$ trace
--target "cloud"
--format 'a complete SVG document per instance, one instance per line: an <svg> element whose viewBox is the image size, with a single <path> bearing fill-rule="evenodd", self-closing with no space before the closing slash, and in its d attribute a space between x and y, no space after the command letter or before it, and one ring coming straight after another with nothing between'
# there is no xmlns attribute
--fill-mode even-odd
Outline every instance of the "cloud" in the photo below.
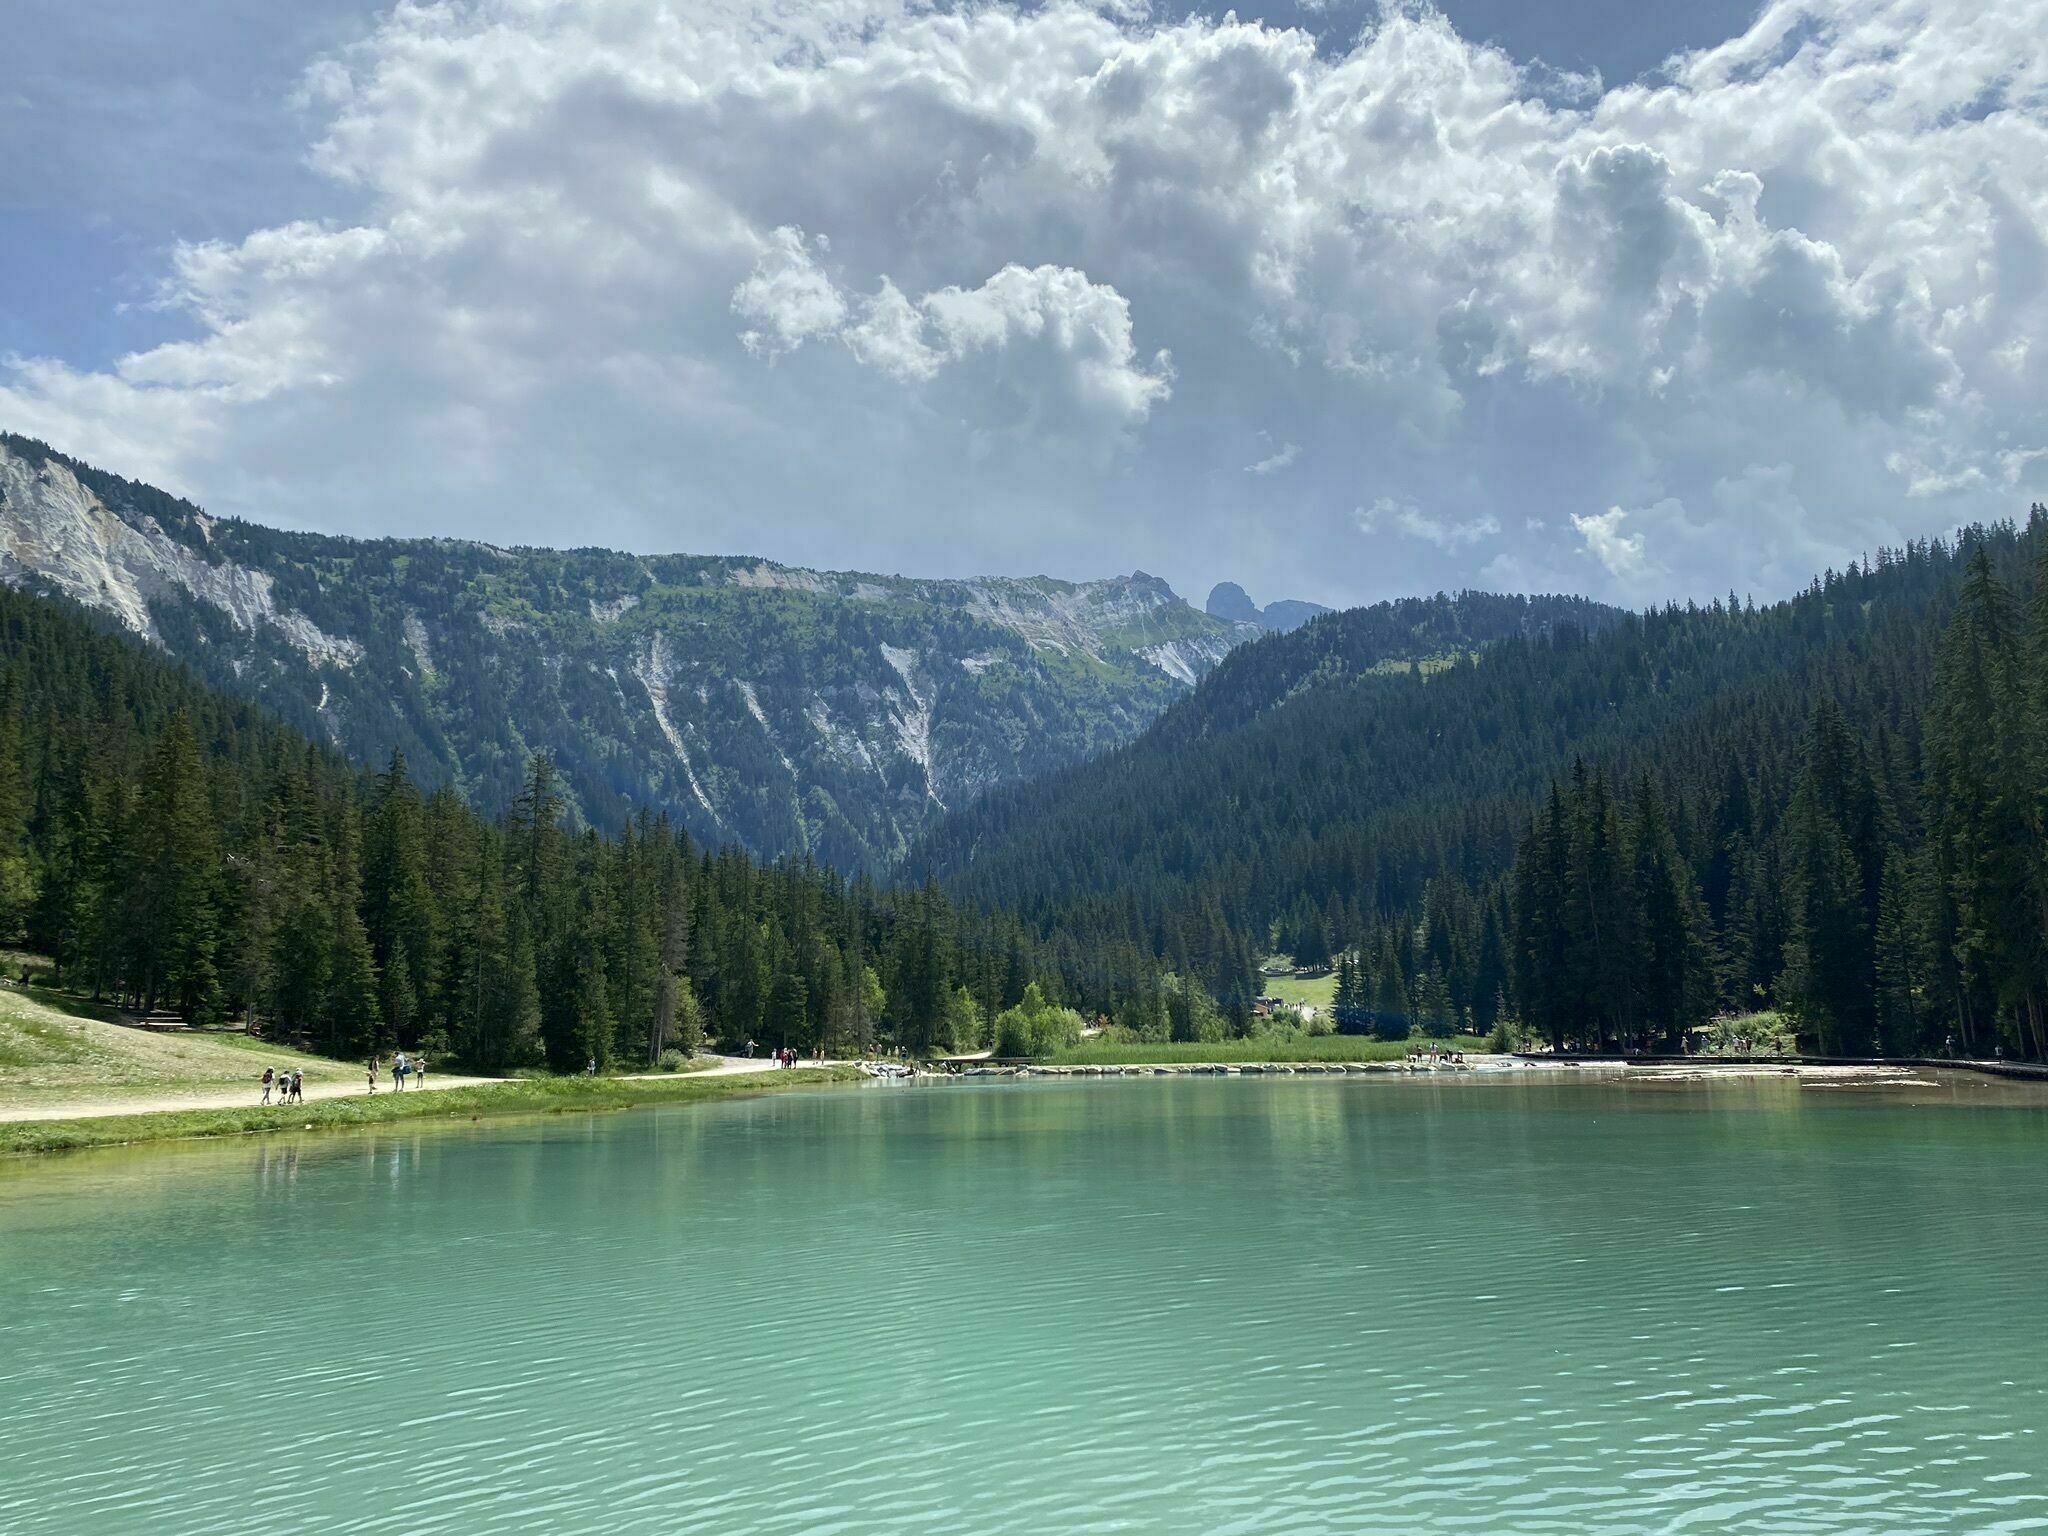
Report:
<svg viewBox="0 0 2048 1536"><path fill-rule="evenodd" d="M751 274L735 288L730 304L735 313L756 324L739 338L750 353L772 357L792 351L807 339L839 331L846 319L848 306L830 279L816 265L802 230L782 225L773 231ZM829 242L821 235L815 245L819 251L829 250Z"/></svg>
<svg viewBox="0 0 2048 1536"><path fill-rule="evenodd" d="M1301 450L1298 445L1290 441L1282 444L1279 448L1262 458L1244 467L1244 472L1258 476L1269 475L1290 467L1299 459Z"/></svg>
<svg viewBox="0 0 2048 1536"><path fill-rule="evenodd" d="M1039 343L1061 357L1076 395L1118 420L1141 420L1171 394L1172 360L1163 350L1146 366L1136 356L1129 305L1119 292L1068 267L1008 265L973 289L948 285L911 302L886 275L853 322L849 304L811 257L811 248L830 250L825 236L808 245L801 230L782 226L731 299L733 312L757 325L739 334L746 351L773 359L817 338L836 337L862 362L904 383L926 383L946 365L981 354Z"/></svg>
<svg viewBox="0 0 2048 1536"><path fill-rule="evenodd" d="M1622 528L1630 515L1618 506L1600 514L1572 515L1571 524L1584 541L1586 549L1612 576L1625 583L1632 583L1644 575L1649 568L1643 535L1625 533Z"/></svg>
<svg viewBox="0 0 2048 1536"><path fill-rule="evenodd" d="M1391 529L1448 551L1462 549L1492 538L1501 532L1500 522L1490 514L1483 514L1461 521L1426 513L1413 504L1380 496L1370 507L1356 510L1354 519L1360 531L1369 533L1384 529Z"/></svg>
<svg viewBox="0 0 2048 1536"><path fill-rule="evenodd" d="M305 61L305 161L334 194L323 207L175 249L157 297L181 335L105 366L49 355L0 361L0 422L255 517L340 528L757 552L795 561L930 571L1160 569L1194 590L1219 576L1338 602L1516 574L1576 573L1600 595L1632 601L1800 585L1809 569L2048 494L2048 45L2024 0L1771 0L1746 34L1604 93L1459 36L1436 11L1396 5L1356 35L1068 4L931 7L894 0L554 0L396 6L358 44ZM1399 553L1348 538L1358 485L1402 487L1365 516ZM1246 516L1241 475L1285 470L1287 502ZM1249 465L1243 423L1273 428Z"/></svg>

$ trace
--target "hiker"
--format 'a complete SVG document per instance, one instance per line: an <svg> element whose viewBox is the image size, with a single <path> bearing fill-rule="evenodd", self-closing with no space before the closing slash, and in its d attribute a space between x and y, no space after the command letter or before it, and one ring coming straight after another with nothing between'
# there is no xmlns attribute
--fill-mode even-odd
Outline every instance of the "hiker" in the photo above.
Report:
<svg viewBox="0 0 2048 1536"><path fill-rule="evenodd" d="M412 1064L414 1073L417 1078L416 1088L424 1089L426 1083L427 1059L423 1053L415 1057Z"/></svg>
<svg viewBox="0 0 2048 1536"><path fill-rule="evenodd" d="M395 1054L393 1069L394 1091L402 1091L405 1086L405 1080L409 1071L408 1063L405 1055L402 1051Z"/></svg>
<svg viewBox="0 0 2048 1536"><path fill-rule="evenodd" d="M368 1092L373 1096L377 1090L377 1078L378 1074L377 1059L373 1056L367 1063Z"/></svg>
<svg viewBox="0 0 2048 1536"><path fill-rule="evenodd" d="M261 1083L262 1092L261 1103L266 1106L270 1104L273 1085L276 1080L274 1070L267 1066L262 1074Z"/></svg>
<svg viewBox="0 0 2048 1536"><path fill-rule="evenodd" d="M595 1057L593 1056L588 1059L586 1070L586 1075L594 1077L597 1073L597 1063Z"/></svg>
<svg viewBox="0 0 2048 1536"><path fill-rule="evenodd" d="M290 1098L293 1103L303 1103L302 1093L303 1085L303 1074L301 1069L294 1069L290 1075Z"/></svg>

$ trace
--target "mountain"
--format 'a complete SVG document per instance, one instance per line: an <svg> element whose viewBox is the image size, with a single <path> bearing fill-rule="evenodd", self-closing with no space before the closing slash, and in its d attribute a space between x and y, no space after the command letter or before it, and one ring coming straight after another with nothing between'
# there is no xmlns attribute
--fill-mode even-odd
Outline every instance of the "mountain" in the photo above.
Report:
<svg viewBox="0 0 2048 1536"><path fill-rule="evenodd" d="M1243 588L1234 582L1222 582L1212 588L1205 606L1205 611L1213 617L1240 624L1255 624L1266 630L1284 633L1297 628L1319 615L1334 611L1322 605L1301 600L1277 600L1262 609L1254 604Z"/></svg>
<svg viewBox="0 0 2048 1536"><path fill-rule="evenodd" d="M1346 610L1239 648L1134 742L1081 765L998 790L936 824L911 857L914 869L934 873L972 903L1016 912L1048 933L1114 922L1126 942L1192 967L1221 994L1229 989L1223 951L1263 944L1275 915L1288 912L1326 852L1367 881L1363 892L1342 881L1348 899L1370 901L1377 870L1347 843L1389 803L1488 790L1492 783L1555 753L1549 737L1586 706L1557 700L1558 723L1546 717L1544 692L1521 693L1528 655L1585 646L1588 638L1632 622L1631 616L1585 599L1461 593ZM1484 762L1483 774L1459 767L1468 755Z"/></svg>
<svg viewBox="0 0 2048 1536"><path fill-rule="evenodd" d="M668 811L701 842L737 841L762 857L802 851L841 867L886 865L934 816L992 786L1065 765L1131 738L1257 627L1203 615L1146 573L1079 584L1042 578L940 581L798 569L747 558L633 555L598 549L507 549L453 539L359 540L279 531L207 513L157 489L102 472L24 438L0 435L0 581L104 609L215 684L256 698L290 723L373 767L401 749L424 784L452 783L488 816L510 807L534 749L554 755L568 800L587 824L614 830L640 805Z"/></svg>
<svg viewBox="0 0 2048 1536"><path fill-rule="evenodd" d="M870 1053L878 1036L914 1051L984 1044L1030 996L1040 956L1014 924L954 912L936 890L895 890L795 860L765 865L730 847L708 854L661 817L640 813L617 837L576 836L566 824L551 763L536 756L514 813L489 822L445 788L425 797L399 766L368 775L245 697L212 689L109 615L59 598L0 589L0 947L47 959L58 983L104 1004L174 1012L197 1026L239 1017L269 1040L291 1039L346 1060L416 1048L481 1069L651 1065L708 1037Z"/></svg>
<svg viewBox="0 0 2048 1536"><path fill-rule="evenodd" d="M1767 607L1731 602L1622 615L1579 602L1460 597L1426 605L1454 646L1432 665L1388 664L1383 647L1425 631L1418 617L1360 609L1240 648L1132 744L1040 780L999 790L934 827L912 861L972 906L1016 912L1071 961L1069 991L1127 995L1156 966L1198 978L1242 1021L1264 952L1336 967L1340 1028L1537 1033L1555 1045L1679 1051L1718 1014L1733 1038L1782 1039L1781 1025L1821 1054L2048 1053L2048 632L2048 509L2034 508L2024 529L2008 523L1885 551Z"/></svg>

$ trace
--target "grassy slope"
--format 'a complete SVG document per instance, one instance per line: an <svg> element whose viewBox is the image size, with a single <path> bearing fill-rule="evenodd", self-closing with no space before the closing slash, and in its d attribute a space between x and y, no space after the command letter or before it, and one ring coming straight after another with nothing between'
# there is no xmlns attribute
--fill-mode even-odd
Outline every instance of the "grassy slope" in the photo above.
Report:
<svg viewBox="0 0 2048 1536"><path fill-rule="evenodd" d="M180 1111L59 1121L0 1123L0 1155L35 1153L154 1140L202 1138L285 1130L374 1127L399 1122L445 1122L524 1113L556 1113L627 1109L643 1105L707 1101L781 1091L796 1087L859 1079L851 1069L834 1068L711 1078L680 1076L655 1079L545 1078L416 1094L385 1094L321 1100L286 1109L278 1107Z"/></svg>
<svg viewBox="0 0 2048 1536"><path fill-rule="evenodd" d="M1289 976L1263 976L1259 977L1262 993L1289 1003L1307 1003L1326 1010L1333 1005L1336 978L1334 972L1325 976L1313 978L1300 978Z"/></svg>
<svg viewBox="0 0 2048 1536"><path fill-rule="evenodd" d="M1107 1065L1161 1063L1357 1062L1395 1060L1434 1043L1445 1049L1475 1052L1486 1050L1485 1041L1468 1036L1438 1043L1419 1038L1399 1043L1358 1036L1268 1036L1212 1043L1145 1044L1089 1042L1043 1059L1047 1065Z"/></svg>
<svg viewBox="0 0 2048 1536"><path fill-rule="evenodd" d="M62 994L34 988L0 990L0 1106L26 1108L72 1100L209 1090L256 1083L265 1066L301 1069L311 1084L355 1079L359 1069L353 1064L310 1055L233 1034L157 1034L104 1021L110 1014Z"/></svg>

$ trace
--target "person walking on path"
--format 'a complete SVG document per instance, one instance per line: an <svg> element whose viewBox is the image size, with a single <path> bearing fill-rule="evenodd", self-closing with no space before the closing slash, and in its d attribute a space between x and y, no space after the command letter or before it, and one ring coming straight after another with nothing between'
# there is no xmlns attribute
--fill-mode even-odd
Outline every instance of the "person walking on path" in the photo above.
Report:
<svg viewBox="0 0 2048 1536"><path fill-rule="evenodd" d="M409 1071L409 1064L403 1051L396 1053L394 1060L393 1073L394 1084L393 1091L403 1091Z"/></svg>
<svg viewBox="0 0 2048 1536"><path fill-rule="evenodd" d="M367 1066L368 1091L373 1096L377 1090L377 1079L378 1073L377 1060L374 1056L369 1059Z"/></svg>
<svg viewBox="0 0 2048 1536"><path fill-rule="evenodd" d="M293 1103L302 1103L303 1073L301 1069L294 1069L290 1075L290 1098Z"/></svg>
<svg viewBox="0 0 2048 1536"><path fill-rule="evenodd" d="M413 1061L413 1070L417 1080L415 1087L423 1090L426 1084L427 1058L423 1053L415 1057Z"/></svg>
<svg viewBox="0 0 2048 1536"><path fill-rule="evenodd" d="M274 1069L266 1066L261 1079L261 1085L262 1091L261 1104L266 1106L270 1104L273 1087L277 1079Z"/></svg>

